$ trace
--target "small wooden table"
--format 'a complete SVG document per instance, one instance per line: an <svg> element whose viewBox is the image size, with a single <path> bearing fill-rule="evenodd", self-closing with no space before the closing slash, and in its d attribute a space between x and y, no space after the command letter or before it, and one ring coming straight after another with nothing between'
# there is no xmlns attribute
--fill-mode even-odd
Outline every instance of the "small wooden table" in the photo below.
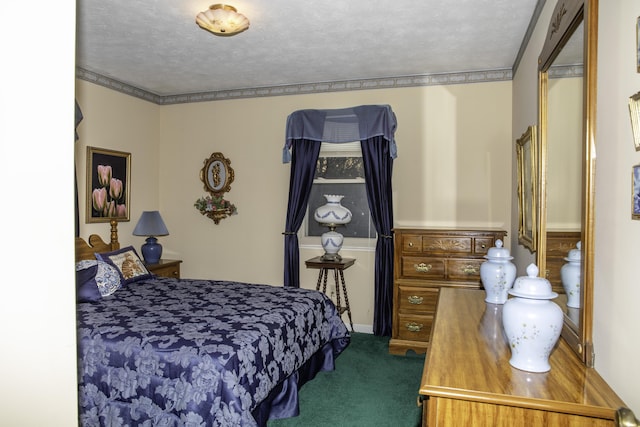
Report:
<svg viewBox="0 0 640 427"><path fill-rule="evenodd" d="M336 296L337 308L340 314L347 312L352 332L354 330L345 281L343 271L353 265L355 262L355 258L343 258L338 261L329 261L323 260L321 256L318 256L305 261L306 267L311 268L320 269L316 286L316 290L319 290L322 283L322 291L326 294L328 271L333 269L333 274L336 291ZM341 307L340 283L341 285L346 307Z"/></svg>

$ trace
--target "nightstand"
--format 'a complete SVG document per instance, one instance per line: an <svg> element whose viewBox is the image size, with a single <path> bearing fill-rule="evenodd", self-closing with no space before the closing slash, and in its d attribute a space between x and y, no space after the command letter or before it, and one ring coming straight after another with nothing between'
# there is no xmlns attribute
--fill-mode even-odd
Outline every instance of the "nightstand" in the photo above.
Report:
<svg viewBox="0 0 640 427"><path fill-rule="evenodd" d="M163 277L173 278L180 279L180 263L183 261L181 260L162 259L156 264L145 264L145 266L152 274Z"/></svg>

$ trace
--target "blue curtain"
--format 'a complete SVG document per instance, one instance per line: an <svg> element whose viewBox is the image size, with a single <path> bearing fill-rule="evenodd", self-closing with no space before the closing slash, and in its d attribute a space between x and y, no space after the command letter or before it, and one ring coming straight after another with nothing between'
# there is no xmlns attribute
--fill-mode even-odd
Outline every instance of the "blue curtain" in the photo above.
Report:
<svg viewBox="0 0 640 427"><path fill-rule="evenodd" d="M374 322L373 327L374 335L385 336L391 336L393 297L393 262L394 252L392 232L393 222L392 186L391 188L393 159L390 155L388 142L380 135L361 141L368 203L373 223L378 235L376 245L375 268L375 275Z"/></svg>
<svg viewBox="0 0 640 427"><path fill-rule="evenodd" d="M77 178L77 174L74 166L74 175L75 197L75 237L79 237L79 208L78 193ZM77 131L77 127L83 119L83 115L79 105L76 100L75 105L75 140L76 142L79 138Z"/></svg>
<svg viewBox="0 0 640 427"><path fill-rule="evenodd" d="M288 207L286 219L284 246L284 286L300 287L299 272L299 250L297 233L303 221L307 207L321 145L322 142L305 139L295 139L292 148L292 155Z"/></svg>
<svg viewBox="0 0 640 427"><path fill-rule="evenodd" d="M391 336L393 288L393 239L391 230L393 223L391 180L393 159L398 155L394 136L397 124L395 115L389 105L364 105L352 108L329 110L297 110L287 118L285 145L283 149L283 163L292 161L285 238L285 260L284 285L299 287L299 251L297 233L303 221L315 172L315 168L320 149L321 142L338 143L361 140L368 200L373 222L378 234L376 245L375 274L374 335Z"/></svg>

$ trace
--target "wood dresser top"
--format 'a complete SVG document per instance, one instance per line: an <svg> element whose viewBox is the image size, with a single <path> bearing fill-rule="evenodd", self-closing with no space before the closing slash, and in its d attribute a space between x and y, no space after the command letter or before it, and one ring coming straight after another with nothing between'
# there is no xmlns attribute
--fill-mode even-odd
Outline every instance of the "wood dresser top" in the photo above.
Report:
<svg viewBox="0 0 640 427"><path fill-rule="evenodd" d="M502 306L484 303L484 290L442 288L440 292L437 312L420 388L420 394L512 406L584 415L593 417L613 419L615 410L625 405L594 369L583 365L564 341L560 340L550 357L551 370L546 373L530 373L516 369L508 363L511 355L502 325Z"/></svg>

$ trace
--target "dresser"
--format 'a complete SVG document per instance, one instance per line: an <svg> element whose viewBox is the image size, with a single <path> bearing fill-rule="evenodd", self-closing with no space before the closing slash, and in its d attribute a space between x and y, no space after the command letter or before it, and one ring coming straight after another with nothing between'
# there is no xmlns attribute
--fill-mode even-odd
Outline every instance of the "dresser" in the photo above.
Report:
<svg viewBox="0 0 640 427"><path fill-rule="evenodd" d="M511 354L508 342L503 333L501 310L503 306L484 303L484 290L442 288L440 294L431 343L427 354L419 392L423 400L423 427L471 426L483 427L542 426L566 427L599 426L614 426L615 411L625 404L593 368L586 368L562 338L548 359L552 369L545 373L530 373L516 369L509 364Z"/></svg>
<svg viewBox="0 0 640 427"><path fill-rule="evenodd" d="M554 291L558 293L565 293L562 283L560 271L562 267L566 262L565 258L567 257L569 251L576 248L576 244L581 240L581 231L547 231L546 244L546 267L545 276L551 283Z"/></svg>
<svg viewBox="0 0 640 427"><path fill-rule="evenodd" d="M180 279L180 265L183 260L161 259L158 263L154 264L146 264L145 262L145 267L154 275L162 277L175 278Z"/></svg>
<svg viewBox="0 0 640 427"><path fill-rule="evenodd" d="M389 345L389 352L393 354L404 354L408 349L423 354L427 349L440 289L444 287L476 289L481 289L480 267L489 248L495 245L497 239L505 240L506 231L500 230L416 228L394 228L394 279L392 325L392 335Z"/></svg>

